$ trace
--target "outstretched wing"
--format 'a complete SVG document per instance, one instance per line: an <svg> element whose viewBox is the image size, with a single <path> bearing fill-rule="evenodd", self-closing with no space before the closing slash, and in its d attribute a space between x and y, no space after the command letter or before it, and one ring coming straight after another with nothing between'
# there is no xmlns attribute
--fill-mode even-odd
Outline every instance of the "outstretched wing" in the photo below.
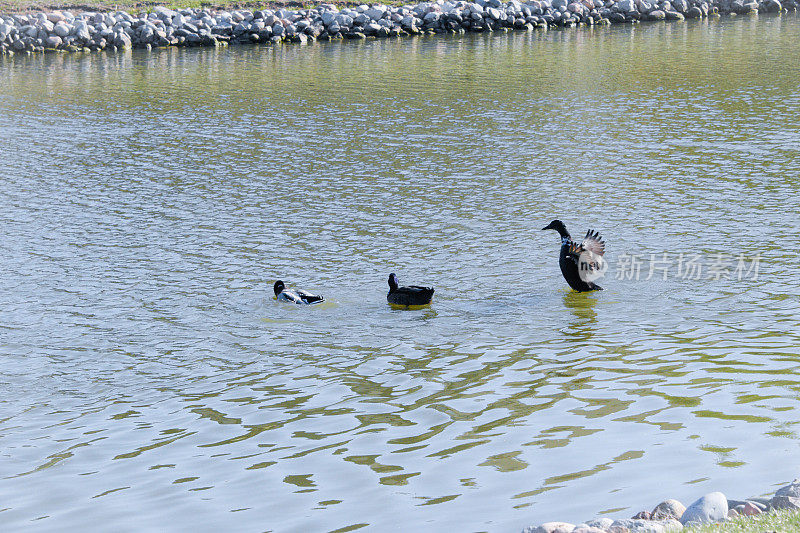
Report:
<svg viewBox="0 0 800 533"><path fill-rule="evenodd" d="M307 291L300 289L296 289L296 291L303 302L308 304L313 303L324 301L323 297L319 295L316 295Z"/></svg>
<svg viewBox="0 0 800 533"><path fill-rule="evenodd" d="M573 242L570 246L569 250L571 255L578 256L584 251L588 251L600 256L603 256L605 251L605 243L604 241L598 232L590 229L581 243L577 243Z"/></svg>

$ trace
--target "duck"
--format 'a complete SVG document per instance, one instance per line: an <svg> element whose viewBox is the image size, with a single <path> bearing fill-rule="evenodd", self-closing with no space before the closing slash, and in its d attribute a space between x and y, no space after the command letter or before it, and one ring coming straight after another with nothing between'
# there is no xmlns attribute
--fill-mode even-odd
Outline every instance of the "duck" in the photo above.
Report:
<svg viewBox="0 0 800 533"><path fill-rule="evenodd" d="M598 232L592 230L588 230L582 242L578 243L573 241L565 225L561 220L555 219L541 230L555 230L561 235L561 245L559 257L559 265L564 278L572 289L581 292L604 290L600 286L594 283L594 279L601 276L605 269L605 262L603 258L605 251L605 242Z"/></svg>
<svg viewBox="0 0 800 533"><path fill-rule="evenodd" d="M415 286L406 286L400 287L397 277L395 273L391 273L388 278L388 282L390 289L387 295L387 303L395 305L413 306L430 304L435 289L431 287Z"/></svg>
<svg viewBox="0 0 800 533"><path fill-rule="evenodd" d="M316 295L301 289L286 289L283 281L277 280L274 285L274 290L276 298L279 302L286 302L298 304L312 304L319 303L324 301L324 297L320 295Z"/></svg>

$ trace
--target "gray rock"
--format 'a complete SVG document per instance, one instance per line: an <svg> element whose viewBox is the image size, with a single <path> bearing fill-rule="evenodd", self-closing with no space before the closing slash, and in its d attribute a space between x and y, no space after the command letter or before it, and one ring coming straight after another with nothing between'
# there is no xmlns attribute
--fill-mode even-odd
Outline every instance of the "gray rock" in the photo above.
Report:
<svg viewBox="0 0 800 533"><path fill-rule="evenodd" d="M71 29L65 22L60 22L54 26L54 33L59 37L63 38L70 34Z"/></svg>
<svg viewBox="0 0 800 533"><path fill-rule="evenodd" d="M625 520L615 520L607 530L611 533L669 533L682 530L682 525L677 520L666 520L658 521L638 519L627 519Z"/></svg>
<svg viewBox="0 0 800 533"><path fill-rule="evenodd" d="M603 518L599 518L586 521L585 524L590 527L594 527L602 529L607 529L613 524L614 520L610 518L604 517Z"/></svg>
<svg viewBox="0 0 800 533"><path fill-rule="evenodd" d="M353 24L353 19L351 16L339 13L335 18L335 20L342 28L350 28Z"/></svg>
<svg viewBox="0 0 800 533"><path fill-rule="evenodd" d="M47 14L47 19L54 24L65 21L65 17L62 12L57 11L53 11Z"/></svg>
<svg viewBox="0 0 800 533"><path fill-rule="evenodd" d="M678 12L674 11L665 11L666 20L671 21L679 20L683 20L685 19L684 15Z"/></svg>
<svg viewBox="0 0 800 533"><path fill-rule="evenodd" d="M626 13L631 12L636 10L635 4L633 0L620 0L617 5L618 9L622 12Z"/></svg>
<svg viewBox="0 0 800 533"><path fill-rule="evenodd" d="M749 502L755 503L757 505L764 511L771 511L771 498L754 497L747 500Z"/></svg>
<svg viewBox="0 0 800 533"><path fill-rule="evenodd" d="M687 508L680 502L674 499L668 499L658 504L652 511L651 515L654 520L670 519L670 518L679 520Z"/></svg>
<svg viewBox="0 0 800 533"><path fill-rule="evenodd" d="M570 533L607 533L607 530L595 527L589 526L585 524L580 524Z"/></svg>
<svg viewBox="0 0 800 533"><path fill-rule="evenodd" d="M143 26L141 30L139 37L142 42L147 43L152 42L154 35L154 30L149 26Z"/></svg>
<svg viewBox="0 0 800 533"><path fill-rule="evenodd" d="M501 16L501 12L497 9L491 7L486 9L486 11L489 16L492 20L499 20Z"/></svg>
<svg viewBox="0 0 800 533"><path fill-rule="evenodd" d="M658 10L652 10L648 15L648 19L654 21L666 20L666 14L664 11Z"/></svg>
<svg viewBox="0 0 800 533"><path fill-rule="evenodd" d="M384 6L374 6L366 11L365 14L366 16L375 21L379 20L384 17L385 11Z"/></svg>
<svg viewBox="0 0 800 533"><path fill-rule="evenodd" d="M120 32L115 35L113 40L114 45L120 48L130 48L132 43L130 37L124 32Z"/></svg>
<svg viewBox="0 0 800 533"><path fill-rule="evenodd" d="M49 36L45 41L45 46L48 48L57 48L62 45L63 42L61 38L57 36Z"/></svg>
<svg viewBox="0 0 800 533"><path fill-rule="evenodd" d="M775 496L789 496L797 498L800 498L800 479L794 479L791 483L782 487L776 491ZM752 501L756 501L754 498Z"/></svg>
<svg viewBox="0 0 800 533"><path fill-rule="evenodd" d="M781 496L775 495L770 502L773 509L784 510L796 510L800 509L800 498L795 497L791 496Z"/></svg>
<svg viewBox="0 0 800 533"><path fill-rule="evenodd" d="M562 522L548 522L536 527L531 526L523 530L523 533L572 533L576 526L573 524Z"/></svg>
<svg viewBox="0 0 800 533"><path fill-rule="evenodd" d="M700 8L696 6L691 6L687 11L685 15L685 17L691 19L698 18L702 18L702 12Z"/></svg>
<svg viewBox="0 0 800 533"><path fill-rule="evenodd" d="M78 22L80 23L76 24L74 33L75 37L82 40L87 41L91 40L90 27L82 22Z"/></svg>
<svg viewBox="0 0 800 533"><path fill-rule="evenodd" d="M723 521L727 517L728 511L728 505L726 497L720 492L713 492L705 495L690 505L683 514L681 518L681 523L685 525L691 523L695 523L702 524Z"/></svg>

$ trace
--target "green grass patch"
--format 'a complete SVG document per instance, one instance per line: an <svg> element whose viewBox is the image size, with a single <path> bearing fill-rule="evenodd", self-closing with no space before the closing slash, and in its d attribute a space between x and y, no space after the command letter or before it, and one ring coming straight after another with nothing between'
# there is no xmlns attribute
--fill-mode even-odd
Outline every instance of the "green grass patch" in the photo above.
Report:
<svg viewBox="0 0 800 533"><path fill-rule="evenodd" d="M721 523L683 529L684 533L763 533L767 532L790 533L800 532L800 511L774 511L753 516L743 516Z"/></svg>

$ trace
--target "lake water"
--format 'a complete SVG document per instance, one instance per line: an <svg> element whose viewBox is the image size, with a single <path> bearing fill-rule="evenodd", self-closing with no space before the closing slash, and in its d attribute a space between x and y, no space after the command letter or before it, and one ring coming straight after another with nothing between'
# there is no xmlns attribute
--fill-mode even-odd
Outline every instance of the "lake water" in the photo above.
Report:
<svg viewBox="0 0 800 533"><path fill-rule="evenodd" d="M798 190L800 179L800 17L765 17L535 33L456 36L257 48L159 50L149 53L17 57L0 63L0 520L8 530L67 531L220 530L260 531L387 530L510 531L557 518L577 522L601 515L624 518L672 496L687 503L714 489L737 499L767 493L800 473L797 410L800 406L800 303ZM570 292L557 267L558 234L539 229L560 217L576 237L595 227L607 240L605 291L590 294ZM396 310L385 305L386 277L394 270L402 282L435 285L434 304L425 310ZM327 303L312 307L279 305L271 289L277 279L326 295Z"/></svg>

